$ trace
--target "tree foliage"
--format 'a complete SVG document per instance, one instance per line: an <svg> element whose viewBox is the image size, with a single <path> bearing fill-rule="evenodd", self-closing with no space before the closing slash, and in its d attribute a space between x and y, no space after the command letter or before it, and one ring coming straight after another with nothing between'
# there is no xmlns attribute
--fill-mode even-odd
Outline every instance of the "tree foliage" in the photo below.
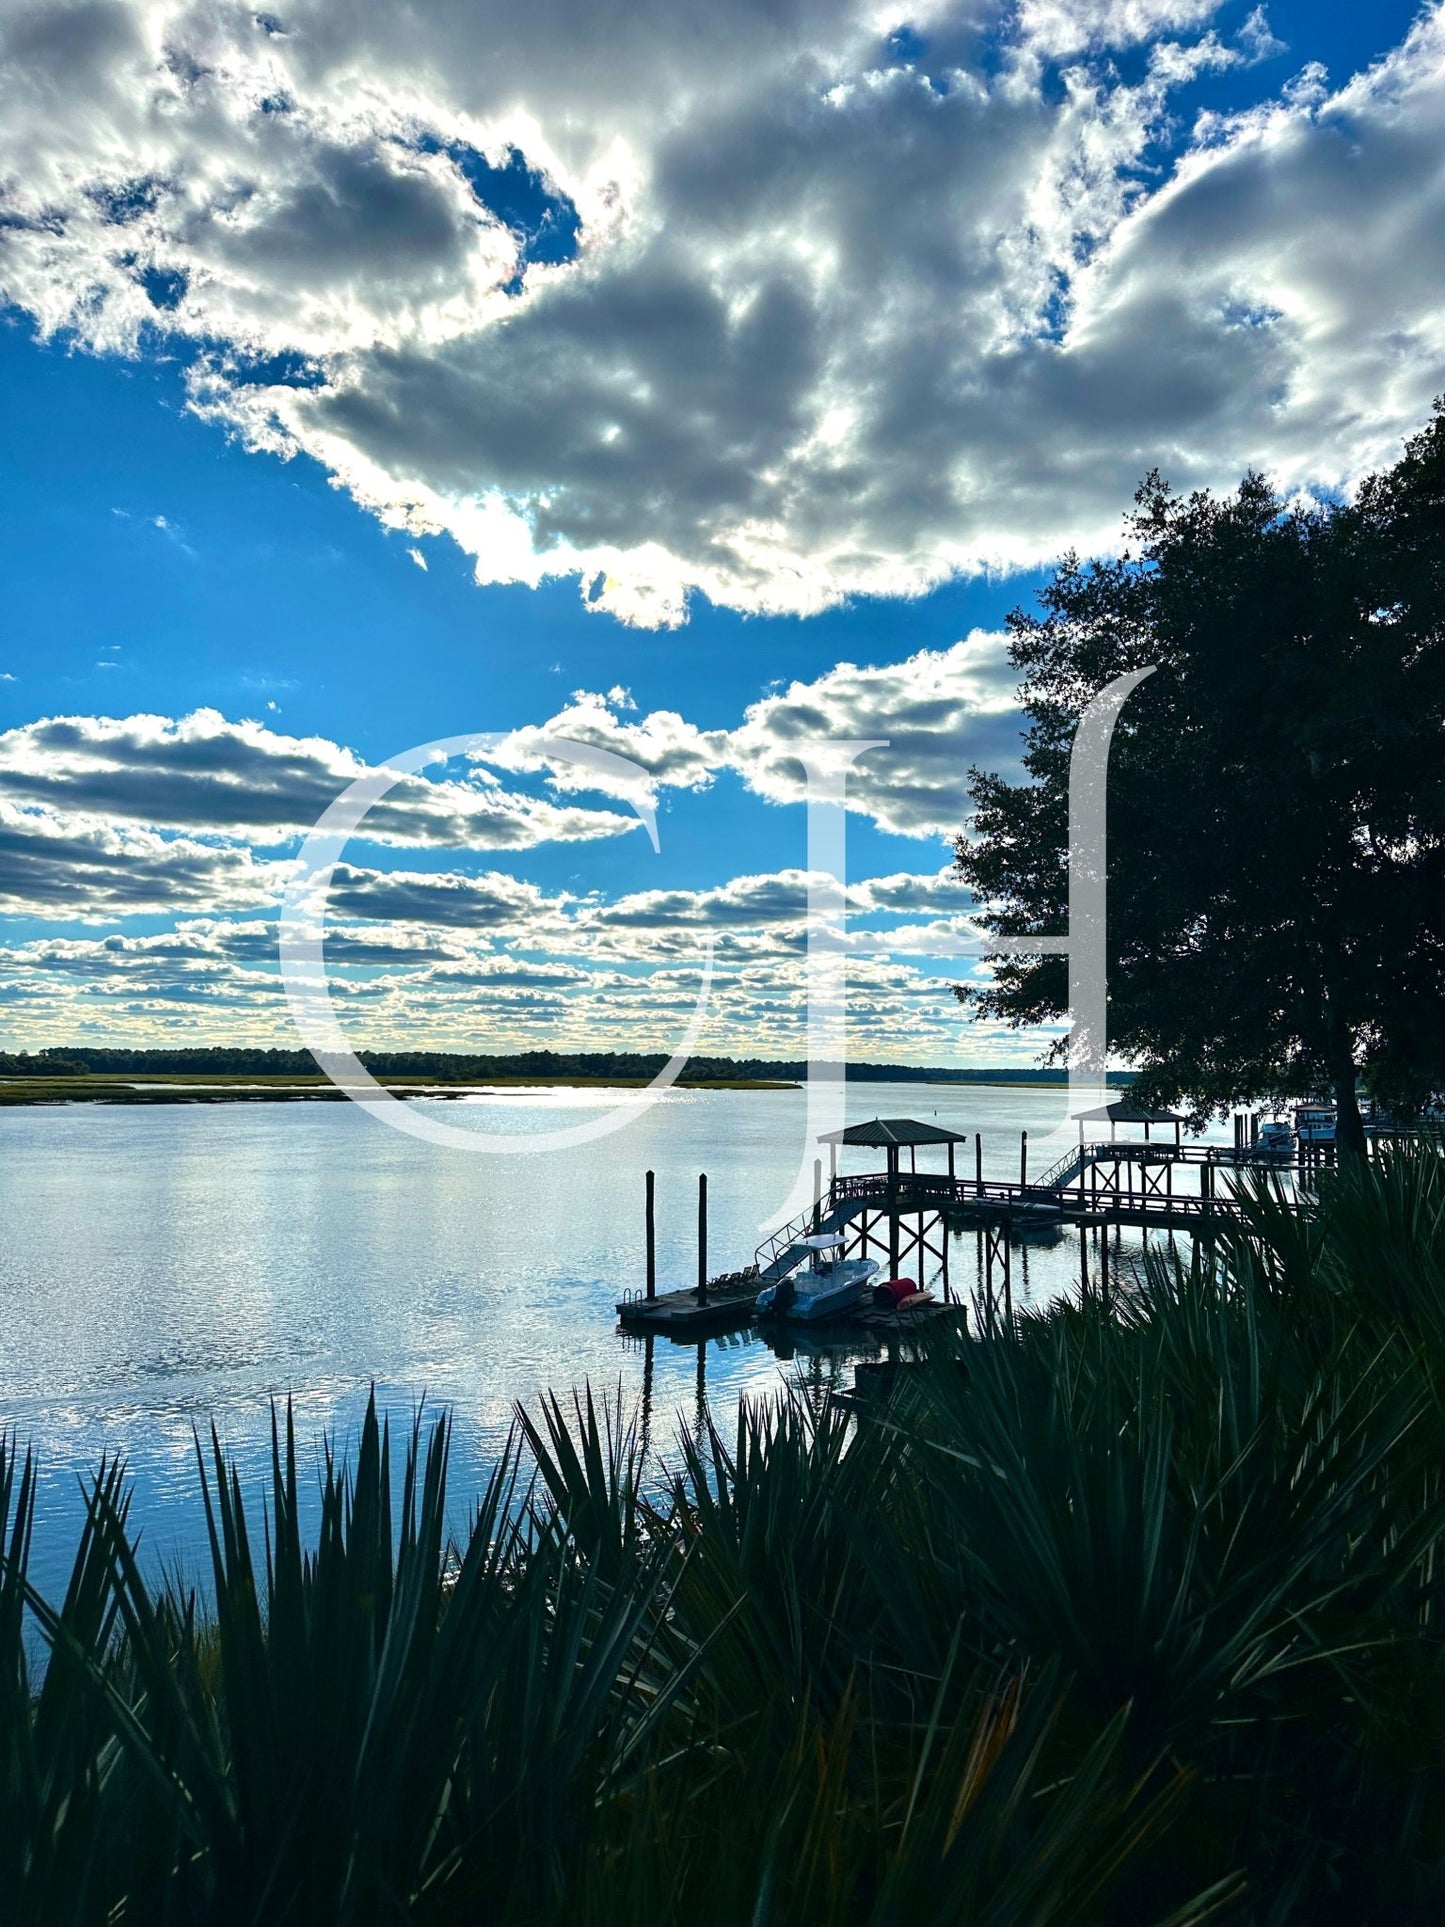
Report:
<svg viewBox="0 0 1445 1927"><path fill-rule="evenodd" d="M1358 1142L1357 1070L1396 1108L1416 1110L1445 1079L1445 403L1440 405L1394 467L1367 480L1352 503L1285 502L1262 476L1249 474L1232 495L1177 494L1154 472L1139 489L1125 553L1103 562L1067 557L1041 595L1043 614L1013 613L1011 656L1023 679L1026 781L972 770L973 825L957 842L958 868L986 907L985 926L998 935L1056 934L1066 925L1069 756L1079 715L1114 677L1153 666L1154 672L1127 701L1113 741L1108 788L1110 1044L1140 1071L1139 1095L1209 1110L1236 1100L1333 1089L1345 1143ZM1016 1026L1057 1019L1068 1005L1063 958L999 957L991 985L958 993L972 1008Z"/></svg>

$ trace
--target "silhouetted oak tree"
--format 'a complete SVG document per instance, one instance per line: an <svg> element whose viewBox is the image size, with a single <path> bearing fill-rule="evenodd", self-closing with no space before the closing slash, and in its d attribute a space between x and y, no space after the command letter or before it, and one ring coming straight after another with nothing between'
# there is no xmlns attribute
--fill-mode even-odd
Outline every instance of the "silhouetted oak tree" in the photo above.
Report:
<svg viewBox="0 0 1445 1927"><path fill-rule="evenodd" d="M1139 1095L1157 1102L1190 1103L1196 1116L1234 1101L1329 1089L1338 1103L1341 1148L1363 1147L1355 1079L1361 1069L1381 1100L1410 1113L1445 1082L1445 406L1443 402L1394 467L1366 481L1351 505L1288 505L1254 473L1229 497L1175 495L1155 472L1139 489L1125 553L1116 561L1065 560L1041 596L1043 615L1012 614L1012 659L1023 679L1026 782L971 770L972 823L957 845L958 866L996 934L1059 934L1066 920L1068 759L1078 717L1093 695L1121 673L1156 665L1127 703L1114 737L1109 784L1110 1047L1140 1069ZM957 991L966 1005L1016 1026L1057 1019L1068 1005L1063 958L999 957L989 987Z"/></svg>

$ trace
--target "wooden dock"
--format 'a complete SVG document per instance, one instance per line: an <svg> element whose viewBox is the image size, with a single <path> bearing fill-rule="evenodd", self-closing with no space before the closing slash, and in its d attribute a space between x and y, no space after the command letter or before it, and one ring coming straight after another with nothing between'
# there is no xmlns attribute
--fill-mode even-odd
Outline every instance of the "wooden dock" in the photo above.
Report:
<svg viewBox="0 0 1445 1927"><path fill-rule="evenodd" d="M623 1329L639 1337L661 1335L688 1344L751 1325L760 1288L786 1275L808 1256L808 1239L818 1233L841 1233L846 1256L887 1259L887 1276L907 1275L911 1260L921 1281L936 1260L943 1301L913 1314L867 1303L836 1323L834 1330L897 1336L959 1306L949 1279L949 1239L961 1229L978 1231L986 1313L1012 1317L1010 1245L1053 1239L1067 1229L1099 1233L1099 1288L1108 1295L1108 1230L1160 1230L1206 1240L1247 1229L1248 1209L1235 1193L1240 1178L1271 1165L1249 1145L1202 1145L1149 1141L1147 1115L1145 1141L1084 1142L1031 1182L1027 1170L1027 1133L1022 1134L1018 1181L986 1178L982 1175L982 1139L974 1134L974 1176L959 1175L954 1160L965 1134L912 1119L877 1120L823 1136L833 1150L833 1170L826 1186L814 1161L814 1205L767 1238L748 1271L707 1278L707 1179L698 1179L697 1285L684 1290L657 1291L653 1172L646 1173L646 1289L624 1293L615 1308ZM844 1177L836 1172L836 1151L841 1144L882 1148L887 1169ZM1309 1209L1309 1185L1319 1159L1272 1168L1293 1182L1284 1200L1292 1211ZM933 1145L946 1152L947 1172L918 1171L916 1150Z"/></svg>
<svg viewBox="0 0 1445 1927"><path fill-rule="evenodd" d="M711 1286L701 1298L697 1287L659 1293L651 1297L642 1292L626 1295L615 1305L620 1323L631 1332L660 1334L686 1341L744 1326L752 1321L758 1287L745 1291L725 1291Z"/></svg>
<svg viewBox="0 0 1445 1927"><path fill-rule="evenodd" d="M875 1174L836 1178L831 1185L820 1217L825 1230L833 1216L856 1215L858 1205L865 1201L884 1216L939 1212L957 1227L1100 1223L1213 1234L1244 1224L1246 1211L1237 1198L1206 1180L1200 1191L1180 1192L1173 1189L1172 1172L1182 1164L1199 1162L1171 1156L1151 1159L1147 1178L1137 1186L1118 1183L1058 1186L904 1172L894 1180ZM1201 1167L1213 1176L1214 1164Z"/></svg>

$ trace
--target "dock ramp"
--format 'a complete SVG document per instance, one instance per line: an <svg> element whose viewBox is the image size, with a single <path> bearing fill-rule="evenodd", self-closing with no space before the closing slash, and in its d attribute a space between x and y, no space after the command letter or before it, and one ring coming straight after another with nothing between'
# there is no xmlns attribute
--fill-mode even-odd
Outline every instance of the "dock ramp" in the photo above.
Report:
<svg viewBox="0 0 1445 1927"><path fill-rule="evenodd" d="M854 1197L821 1212L816 1219L812 1209L799 1215L758 1248L755 1258L760 1285L778 1282L808 1256L807 1238L839 1230L864 1210L869 1200Z"/></svg>
<svg viewBox="0 0 1445 1927"><path fill-rule="evenodd" d="M1073 1148L1031 1183L1033 1189L1064 1190L1075 1182L1093 1159L1094 1145Z"/></svg>

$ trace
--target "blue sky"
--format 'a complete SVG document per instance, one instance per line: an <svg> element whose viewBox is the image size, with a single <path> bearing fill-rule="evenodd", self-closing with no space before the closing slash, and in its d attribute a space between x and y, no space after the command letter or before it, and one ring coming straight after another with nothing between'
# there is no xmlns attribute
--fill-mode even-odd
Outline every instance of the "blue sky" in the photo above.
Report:
<svg viewBox="0 0 1445 1927"><path fill-rule="evenodd" d="M946 994L948 935L967 935L968 901L945 874L971 762L1007 763L1018 728L1000 628L1066 548L1107 549L1141 471L1157 462L1180 483L1226 486L1252 463L1307 491L1346 490L1418 424L1445 383L1438 156L1445 120L1445 31L1439 9L1209 6L1208 0L1032 0L1005 8L719 10L707 34L679 39L666 10L617 32L594 6L470 20L421 4L415 42L391 46L387 11L267 15L102 4L10 11L0 32L0 380L3 615L0 639L0 1043L291 1041L274 974L274 910L304 828L354 775L420 742L471 730L513 732L497 763L454 767L399 793L392 830L356 847L335 950L358 1044L665 1046L689 1003L702 933L721 946L712 1045L787 1054L801 1047L805 810L789 746L805 736L886 735L856 788L847 859L857 924L898 942L853 964L854 1054L950 1063L1032 1058L1041 1040L966 1027ZM549 739L603 743L648 771L663 844L654 856L620 792L573 789Z"/></svg>

